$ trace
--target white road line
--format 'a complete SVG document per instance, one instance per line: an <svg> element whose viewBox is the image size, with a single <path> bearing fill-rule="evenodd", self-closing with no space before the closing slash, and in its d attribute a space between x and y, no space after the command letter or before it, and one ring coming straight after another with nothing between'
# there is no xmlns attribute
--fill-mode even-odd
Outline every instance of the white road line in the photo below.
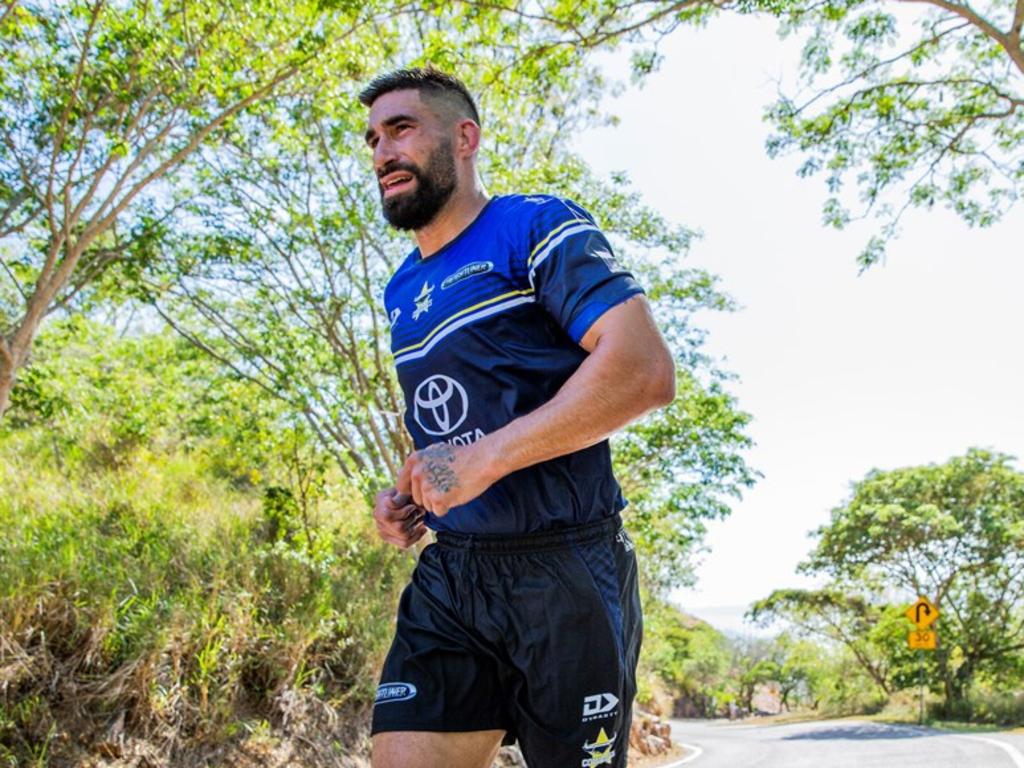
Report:
<svg viewBox="0 0 1024 768"><path fill-rule="evenodd" d="M997 747L1005 751L1013 762L1016 768L1024 768L1024 755L1012 745L995 739L970 735L954 734L959 738L971 740L989 744Z"/></svg>
<svg viewBox="0 0 1024 768"><path fill-rule="evenodd" d="M677 768L686 764L694 760L702 754L703 750L696 746L679 742L675 742L680 746L687 750L691 751L693 753L677 761L664 766L660 766L659 768Z"/></svg>

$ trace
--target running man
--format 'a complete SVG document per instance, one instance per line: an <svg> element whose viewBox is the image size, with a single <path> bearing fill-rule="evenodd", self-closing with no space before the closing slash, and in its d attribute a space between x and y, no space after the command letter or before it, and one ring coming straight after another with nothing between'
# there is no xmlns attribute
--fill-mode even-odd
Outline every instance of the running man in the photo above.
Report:
<svg viewBox="0 0 1024 768"><path fill-rule="evenodd" d="M438 540L424 549L399 606L396 634L381 676L373 717L374 768L486 768L502 743L518 741L530 768L625 767L641 627L635 553L618 514L626 504L612 472L607 436L674 397L674 363L638 284L619 264L591 216L573 202L545 194L488 197L476 172L482 130L474 99L457 79L432 69L410 69L378 76L360 95L370 109L367 134L385 217L396 229L413 231L417 245L397 270L385 290L395 364L407 407L403 418L416 446L391 487L377 495L374 514L381 538L399 547L410 547L432 528Z"/></svg>

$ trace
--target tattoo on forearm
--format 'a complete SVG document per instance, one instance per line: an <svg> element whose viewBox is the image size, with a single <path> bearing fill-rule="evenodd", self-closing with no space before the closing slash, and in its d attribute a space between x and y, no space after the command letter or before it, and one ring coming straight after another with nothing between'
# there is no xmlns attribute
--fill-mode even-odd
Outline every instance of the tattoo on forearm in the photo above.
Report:
<svg viewBox="0 0 1024 768"><path fill-rule="evenodd" d="M429 481L438 490L445 493L459 486L459 478L451 465L455 460L455 453L453 447L446 443L439 443L425 448L421 455L424 460Z"/></svg>

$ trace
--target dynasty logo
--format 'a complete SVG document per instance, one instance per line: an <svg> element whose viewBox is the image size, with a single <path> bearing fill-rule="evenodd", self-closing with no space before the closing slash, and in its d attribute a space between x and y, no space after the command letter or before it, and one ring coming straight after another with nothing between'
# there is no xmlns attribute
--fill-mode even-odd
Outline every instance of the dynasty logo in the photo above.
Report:
<svg viewBox="0 0 1024 768"><path fill-rule="evenodd" d="M617 712L616 708L619 700L613 693L603 693L585 697L583 703L582 722L589 722L595 720L613 717Z"/></svg>

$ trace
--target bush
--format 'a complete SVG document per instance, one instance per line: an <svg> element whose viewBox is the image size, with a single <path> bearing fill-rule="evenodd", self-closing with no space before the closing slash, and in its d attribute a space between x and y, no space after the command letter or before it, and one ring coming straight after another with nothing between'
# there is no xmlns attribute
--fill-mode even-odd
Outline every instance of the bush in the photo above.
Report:
<svg viewBox="0 0 1024 768"><path fill-rule="evenodd" d="M276 701L285 691L300 690L348 711L361 711L371 702L377 662L388 637L395 591L407 572L410 559L377 544L365 500L340 485L313 525L293 519L298 509L274 507L207 477L184 457L141 457L129 464L69 479L2 443L0 493L0 649L0 749L27 760L41 753L55 734L54 723L99 722L124 713L127 725L170 746L213 743L232 736L240 718L256 716L280 721ZM268 516L280 523L303 535L269 536Z"/></svg>
<svg viewBox="0 0 1024 768"><path fill-rule="evenodd" d="M362 721L372 699L378 664L389 639L396 593L411 567L411 557L378 543L366 497L335 472L302 430L289 423L273 400L215 370L192 350L163 335L118 339L108 330L80 320L52 327L42 339L10 418L0 425L0 751L0 765L46 764L54 755L64 762L79 742L94 747L113 729L148 740L161 754L211 750L247 732L294 732L317 719L325 730L304 738L345 741L337 728Z"/></svg>

